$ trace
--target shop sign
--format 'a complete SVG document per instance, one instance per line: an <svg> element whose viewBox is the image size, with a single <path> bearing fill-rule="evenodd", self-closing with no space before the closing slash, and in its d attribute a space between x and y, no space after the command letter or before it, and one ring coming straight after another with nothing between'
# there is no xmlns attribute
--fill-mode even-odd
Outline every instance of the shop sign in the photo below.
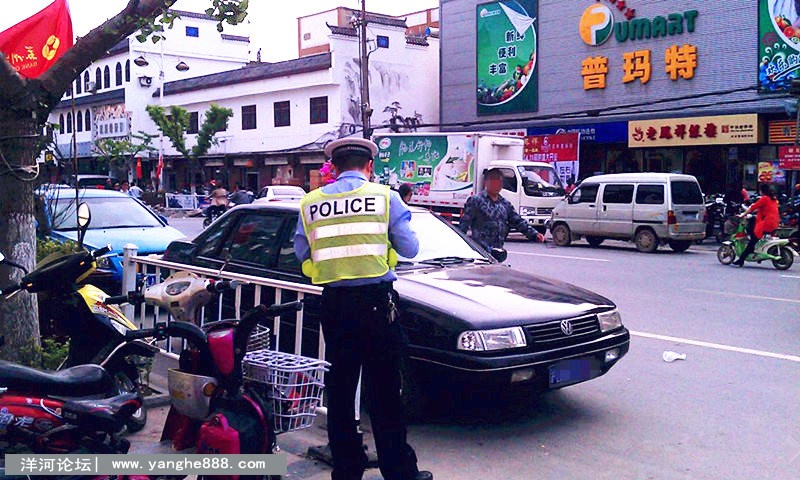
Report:
<svg viewBox="0 0 800 480"><path fill-rule="evenodd" d="M757 114L695 117L672 119L661 119L634 121L630 121L628 125L628 147L662 147L707 145L749 144L758 143L759 137L758 118Z"/></svg>
<svg viewBox="0 0 800 480"><path fill-rule="evenodd" d="M490 115L535 112L538 108L538 86L536 62L537 48L537 34L535 24L538 11L537 0L510 0L476 5L477 71L477 115Z"/></svg>
<svg viewBox="0 0 800 480"><path fill-rule="evenodd" d="M794 143L795 139L795 120L781 120L779 121L770 121L768 125L768 143L773 144L779 144Z"/></svg>
<svg viewBox="0 0 800 480"><path fill-rule="evenodd" d="M796 27L800 13L797 9L796 2L787 0L758 0L759 9L758 18L759 31L758 70L759 88L761 92L775 92L788 90L791 80L798 77L800 70L800 28Z"/></svg>
<svg viewBox="0 0 800 480"><path fill-rule="evenodd" d="M782 185L786 183L786 176L784 170L779 166L779 162L770 162L767 161L758 163L758 183L777 184Z"/></svg>
<svg viewBox="0 0 800 480"><path fill-rule="evenodd" d="M234 159L234 166L241 167L253 167L254 163L252 159Z"/></svg>
<svg viewBox="0 0 800 480"><path fill-rule="evenodd" d="M579 151L580 133L562 133L564 134L546 135L533 135L525 137L524 150L524 157L526 160L552 163L556 162L577 160L579 156Z"/></svg>
<svg viewBox="0 0 800 480"><path fill-rule="evenodd" d="M779 169L787 170L800 170L800 147L796 146L782 146L778 148Z"/></svg>
<svg viewBox="0 0 800 480"><path fill-rule="evenodd" d="M566 126L530 127L526 130L528 135L551 135L559 133L580 133L580 138L581 142L611 143L620 143L627 142L627 122L609 122L603 123L586 124L577 126Z"/></svg>

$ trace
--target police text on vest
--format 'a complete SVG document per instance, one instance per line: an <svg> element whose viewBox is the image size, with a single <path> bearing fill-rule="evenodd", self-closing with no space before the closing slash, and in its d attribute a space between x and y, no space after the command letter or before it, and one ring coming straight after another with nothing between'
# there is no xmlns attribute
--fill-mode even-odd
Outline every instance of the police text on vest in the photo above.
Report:
<svg viewBox="0 0 800 480"><path fill-rule="evenodd" d="M305 206L305 217L309 223L322 220L352 216L367 215L384 215L386 207L386 198L378 196L358 196L354 197L345 197L328 199L313 203Z"/></svg>

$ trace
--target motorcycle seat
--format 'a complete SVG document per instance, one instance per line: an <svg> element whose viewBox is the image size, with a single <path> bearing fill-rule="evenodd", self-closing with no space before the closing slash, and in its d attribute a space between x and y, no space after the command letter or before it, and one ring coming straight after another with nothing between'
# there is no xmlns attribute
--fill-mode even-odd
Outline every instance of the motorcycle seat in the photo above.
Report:
<svg viewBox="0 0 800 480"><path fill-rule="evenodd" d="M125 393L110 398L81 400L67 400L63 407L63 416L75 425L97 431L114 432L119 431L125 425L125 421L137 410L142 406L142 399L139 394Z"/></svg>
<svg viewBox="0 0 800 480"><path fill-rule="evenodd" d="M9 362L0 360L0 386L22 393L31 393L47 395L70 397L82 397L107 393L113 391L113 381L105 369L98 365L89 364L77 366L54 372L43 371Z"/></svg>

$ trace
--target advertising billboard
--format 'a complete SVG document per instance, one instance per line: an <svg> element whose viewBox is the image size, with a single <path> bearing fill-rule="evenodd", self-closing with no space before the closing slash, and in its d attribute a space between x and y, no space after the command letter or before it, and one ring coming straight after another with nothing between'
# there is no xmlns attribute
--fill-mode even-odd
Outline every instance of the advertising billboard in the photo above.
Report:
<svg viewBox="0 0 800 480"><path fill-rule="evenodd" d="M760 92L775 92L787 90L792 79L798 78L798 70L800 66L800 10L800 5L793 0L759 0L759 68L758 79Z"/></svg>

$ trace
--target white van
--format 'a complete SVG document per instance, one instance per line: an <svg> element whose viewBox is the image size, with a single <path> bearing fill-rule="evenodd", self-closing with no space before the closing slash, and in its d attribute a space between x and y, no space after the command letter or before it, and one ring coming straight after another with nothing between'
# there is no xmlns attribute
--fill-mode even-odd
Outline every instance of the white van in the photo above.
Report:
<svg viewBox="0 0 800 480"><path fill-rule="evenodd" d="M701 190L696 178L690 175L659 173L628 173L601 175L587 178L555 207L551 217L550 228L555 244L566 247L573 240L584 236L591 246L599 246L604 239L634 240L638 250L644 252L654 252L660 244L667 243L675 251L682 252L689 248L694 240L704 239L705 225L703 221L705 207Z"/></svg>

